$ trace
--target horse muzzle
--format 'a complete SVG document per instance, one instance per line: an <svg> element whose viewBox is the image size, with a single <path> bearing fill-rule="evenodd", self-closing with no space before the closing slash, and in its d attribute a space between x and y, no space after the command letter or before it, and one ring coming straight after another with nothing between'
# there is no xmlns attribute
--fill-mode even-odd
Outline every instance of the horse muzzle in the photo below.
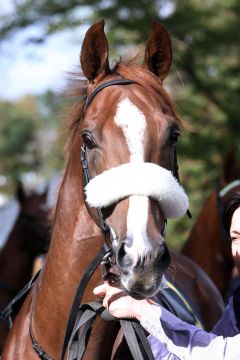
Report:
<svg viewBox="0 0 240 360"><path fill-rule="evenodd" d="M171 262L171 258L170 253L167 247L164 243L150 251L144 255L134 259L126 250L126 245L123 241L118 247L116 254L116 261L120 274L120 283L125 292L136 298L144 298L153 296L162 288L162 279L164 271L167 269Z"/></svg>

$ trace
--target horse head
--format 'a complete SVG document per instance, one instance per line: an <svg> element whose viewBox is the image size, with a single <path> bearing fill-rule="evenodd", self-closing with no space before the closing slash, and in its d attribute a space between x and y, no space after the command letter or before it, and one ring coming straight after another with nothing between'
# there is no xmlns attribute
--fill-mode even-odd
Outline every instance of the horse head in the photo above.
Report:
<svg viewBox="0 0 240 360"><path fill-rule="evenodd" d="M92 26L87 32L84 40L80 57L82 70L88 81L87 91L88 97L83 110L79 129L82 139L81 143L83 168L87 169L85 193L87 207L99 210L111 233L111 244L120 276L121 284L124 290L134 296L153 296L160 288L163 274L170 263L170 254L165 242L166 218L176 218L183 215L188 207L188 199L178 180L176 158L176 145L180 132L181 122L167 93L163 88L163 81L170 69L172 56L170 37L166 30L158 23L154 21L152 32L146 45L143 65L119 62L111 71L109 66L108 51L108 44L104 31L104 22L100 21Z"/></svg>

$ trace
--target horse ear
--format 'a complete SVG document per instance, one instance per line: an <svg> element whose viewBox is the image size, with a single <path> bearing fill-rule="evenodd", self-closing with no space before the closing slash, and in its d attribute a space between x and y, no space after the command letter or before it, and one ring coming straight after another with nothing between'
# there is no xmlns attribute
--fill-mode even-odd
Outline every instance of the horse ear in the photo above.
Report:
<svg viewBox="0 0 240 360"><path fill-rule="evenodd" d="M102 78L110 72L108 56L109 52L107 39L104 32L104 20L101 20L90 27L87 32L84 39L81 52L80 59L82 70L87 79L91 82L98 78Z"/></svg>
<svg viewBox="0 0 240 360"><path fill-rule="evenodd" d="M144 65L152 72L156 75L162 80L168 75L171 65L172 61L172 53L171 42L169 34L165 28L161 24L155 20L152 24L152 31L146 45L145 52Z"/></svg>
<svg viewBox="0 0 240 360"><path fill-rule="evenodd" d="M22 182L19 180L17 180L16 189L16 197L20 204L22 204L25 200L26 196Z"/></svg>

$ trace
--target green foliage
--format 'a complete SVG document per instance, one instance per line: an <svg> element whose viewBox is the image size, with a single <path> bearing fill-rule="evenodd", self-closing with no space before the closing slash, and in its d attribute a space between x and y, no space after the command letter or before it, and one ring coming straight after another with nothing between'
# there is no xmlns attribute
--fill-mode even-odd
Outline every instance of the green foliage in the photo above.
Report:
<svg viewBox="0 0 240 360"><path fill-rule="evenodd" d="M34 131L36 127L35 121L30 115L30 114L22 110L18 107L8 102L0 102L0 116L1 120L0 125L0 169L1 173L6 174L11 178L15 179L20 172L25 171L32 167L37 165L36 163L34 143Z"/></svg>
<svg viewBox="0 0 240 360"><path fill-rule="evenodd" d="M60 171L63 167L64 163L64 146L66 141L65 136L65 130L64 117L66 113L66 109L72 101L67 98L63 98L55 94L51 91L48 91L42 95L38 97L38 109L41 114L42 128L43 132L43 136L41 140L42 148L42 152L41 171L47 178L53 175L56 171Z"/></svg>
<svg viewBox="0 0 240 360"><path fill-rule="evenodd" d="M0 101L0 115L1 119L0 126L0 175L6 175L12 185L24 172L33 171L40 173L47 178L63 167L63 148L64 144L59 129L62 122L57 115L61 108L65 105L66 101L61 100L51 92L49 92L39 97L27 96L16 102Z"/></svg>

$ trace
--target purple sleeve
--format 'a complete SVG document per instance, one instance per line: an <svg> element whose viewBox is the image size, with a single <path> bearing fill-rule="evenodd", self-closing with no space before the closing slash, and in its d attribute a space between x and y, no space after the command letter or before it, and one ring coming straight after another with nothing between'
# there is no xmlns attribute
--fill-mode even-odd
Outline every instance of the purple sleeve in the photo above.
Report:
<svg viewBox="0 0 240 360"><path fill-rule="evenodd" d="M196 360L210 358L214 359L217 353L219 360L231 359L232 360L239 360L239 354L240 334L230 337L219 336L202 330L195 326L187 324L186 322L182 321L162 307L156 305L152 305L149 310L144 312L141 321L142 326L151 334L148 339L156 360L161 359L168 360L187 359ZM229 307L226 311L225 316L229 311ZM222 328L223 326L223 319L222 321Z"/></svg>
<svg viewBox="0 0 240 360"><path fill-rule="evenodd" d="M239 333L240 333L240 288L238 288L234 293L232 297L229 300L229 302L224 311L219 321L218 322L213 328L211 332L217 335L221 335L225 337L231 337Z"/></svg>

